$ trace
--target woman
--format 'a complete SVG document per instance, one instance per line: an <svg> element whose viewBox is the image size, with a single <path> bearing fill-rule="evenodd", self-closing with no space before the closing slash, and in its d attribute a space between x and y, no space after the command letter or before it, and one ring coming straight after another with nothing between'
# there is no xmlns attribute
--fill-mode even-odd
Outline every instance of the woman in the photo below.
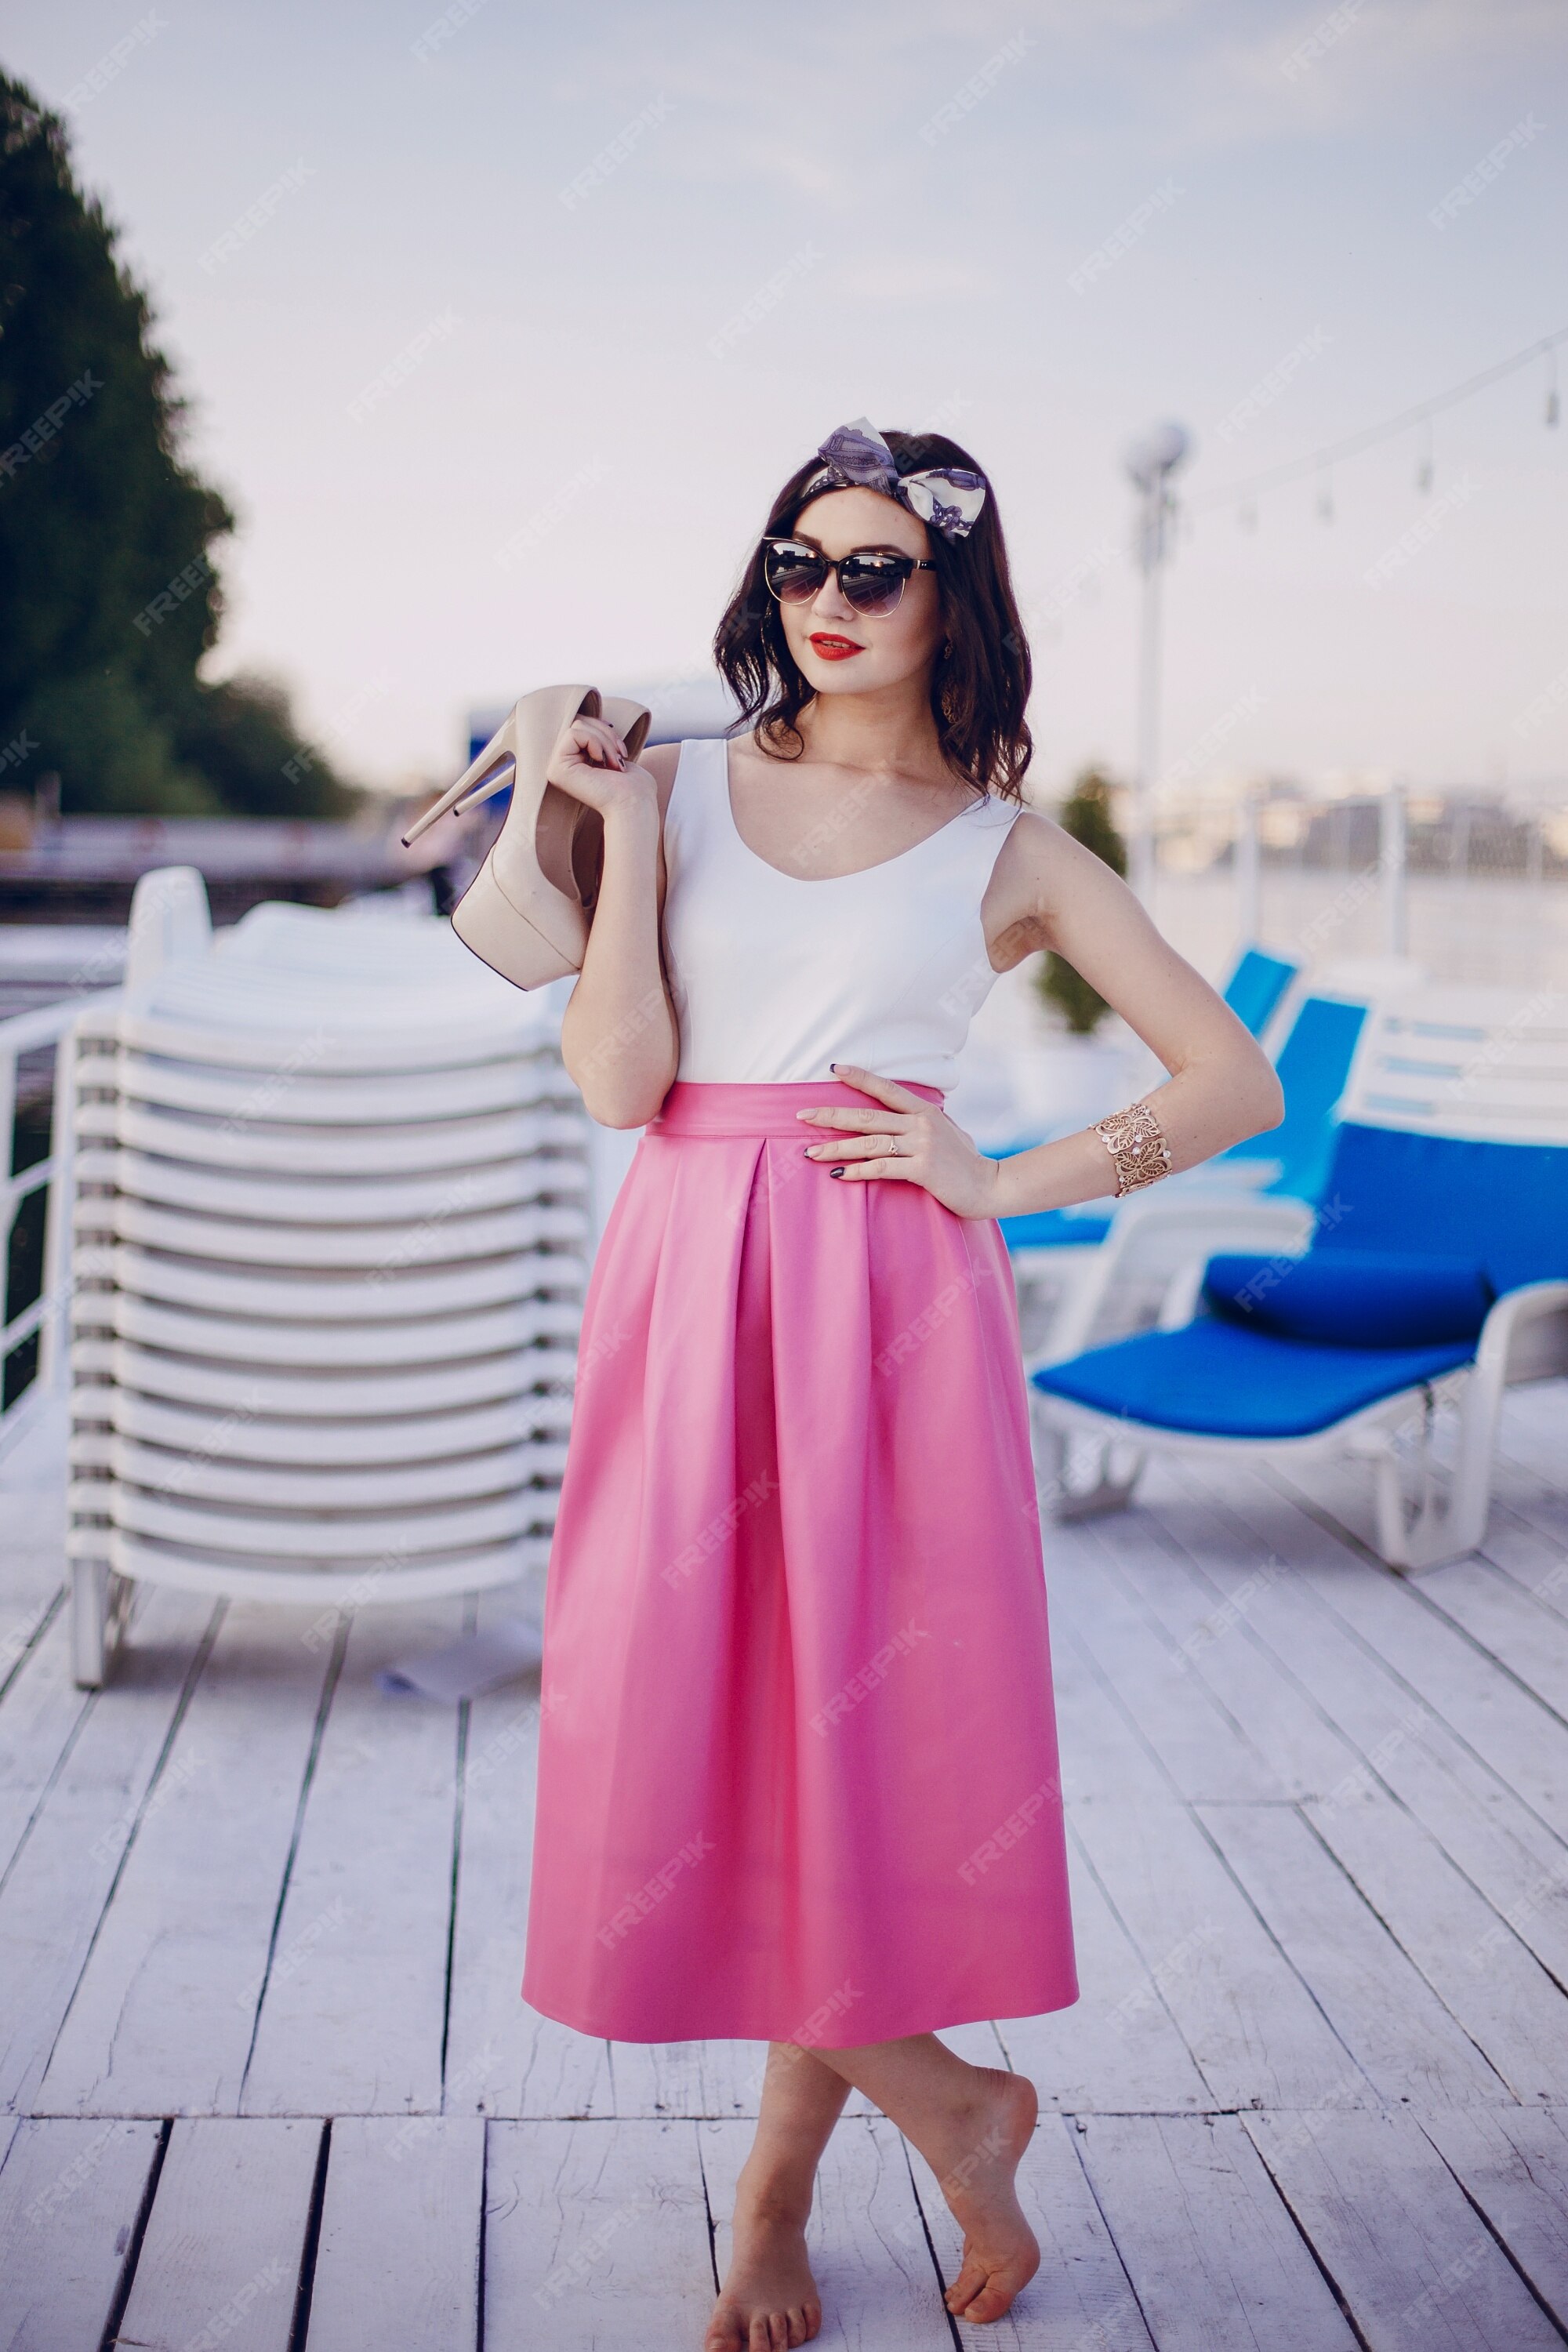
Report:
<svg viewBox="0 0 1568 2352"><path fill-rule="evenodd" d="M967 454L942 436L880 436L864 420L834 435L783 488L715 642L747 732L649 751L635 765L603 721L577 720L556 748L550 779L603 813L605 861L585 961L563 1018L563 1056L597 1120L647 1129L600 1244L585 1312L575 1418L549 1578L535 1854L523 1994L542 2013L606 2039L762 2038L770 2043L755 2142L739 2182L731 2264L705 2339L710 2352L801 2345L821 2326L804 2239L817 2161L852 2084L888 2114L930 2160L965 2236L947 2307L973 2322L998 2317L1039 2263L1013 2183L1038 2105L1026 2079L964 2063L935 2037L944 2025L1046 2011L1076 2000L1043 1577L1014 1294L995 1217L1127 1191L1278 1121L1278 1082L1254 1043L1105 866L1020 802L1030 672L993 494ZM1066 956L1150 1045L1171 1075L1142 1108L1001 1162L983 1157L941 1108L971 1013L998 974L1044 947Z"/></svg>

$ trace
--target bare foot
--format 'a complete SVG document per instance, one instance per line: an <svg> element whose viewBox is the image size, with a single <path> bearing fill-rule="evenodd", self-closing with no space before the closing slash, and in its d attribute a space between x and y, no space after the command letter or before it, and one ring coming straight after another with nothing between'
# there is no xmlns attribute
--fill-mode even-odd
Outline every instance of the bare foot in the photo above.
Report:
<svg viewBox="0 0 1568 2352"><path fill-rule="evenodd" d="M1039 2105L1035 2086L1026 2077L991 2068L979 2068L973 2105L945 2118L931 2145L917 2143L937 2175L946 2203L964 2231L962 2268L943 2297L950 2313L983 2324L1000 2317L1040 2265L1039 2247L1018 2203L1015 2184L1016 2168L1035 2128Z"/></svg>
<svg viewBox="0 0 1568 2352"><path fill-rule="evenodd" d="M783 2352L816 2338L821 2327L821 2303L806 2254L805 2229L799 2221L746 2198L743 2189L738 2192L732 2228L732 2251L729 2270L704 2338L704 2352Z"/></svg>

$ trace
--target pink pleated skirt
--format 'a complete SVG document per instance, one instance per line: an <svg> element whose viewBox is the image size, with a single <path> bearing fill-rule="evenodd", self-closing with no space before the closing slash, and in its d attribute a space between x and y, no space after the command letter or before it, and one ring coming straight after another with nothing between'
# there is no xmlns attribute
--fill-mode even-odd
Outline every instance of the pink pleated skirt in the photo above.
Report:
<svg viewBox="0 0 1568 2352"><path fill-rule="evenodd" d="M638 2042L752 2037L839 2047L1065 2006L1077 1998L1041 1547L1012 1277L997 1225L955 1216L912 1182L837 1181L803 1152L814 1137L796 1108L867 1101L841 1084L678 1084L642 1139L605 1228L587 1296L574 1421L547 1589L536 1819L523 1997L540 2012L591 2035Z"/></svg>

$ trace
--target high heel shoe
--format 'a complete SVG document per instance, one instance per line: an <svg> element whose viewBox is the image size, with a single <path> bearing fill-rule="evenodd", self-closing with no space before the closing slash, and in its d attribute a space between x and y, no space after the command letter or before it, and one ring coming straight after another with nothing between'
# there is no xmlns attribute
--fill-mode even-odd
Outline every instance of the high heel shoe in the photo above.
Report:
<svg viewBox="0 0 1568 2352"><path fill-rule="evenodd" d="M519 700L491 740L454 785L402 836L407 847L448 813L463 814L511 784L512 797L502 828L477 876L452 912L452 929L477 955L519 988L532 988L581 969L602 866L603 822L599 813L546 781L548 762L563 732L578 717L601 718L615 729L634 761L647 738L651 717L646 708L626 698L606 698L589 686L558 686L536 690Z"/></svg>

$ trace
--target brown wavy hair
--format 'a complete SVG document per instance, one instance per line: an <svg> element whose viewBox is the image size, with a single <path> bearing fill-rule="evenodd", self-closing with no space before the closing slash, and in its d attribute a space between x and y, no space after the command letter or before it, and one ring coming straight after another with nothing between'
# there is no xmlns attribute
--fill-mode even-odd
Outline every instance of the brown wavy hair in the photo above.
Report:
<svg viewBox="0 0 1568 2352"><path fill-rule="evenodd" d="M982 792L1016 800L1034 748L1025 715L1033 677L1030 655L1011 583L1006 550L994 492L989 489L980 515L966 538L949 540L934 529L928 531L948 644L931 665L931 709L949 768ZM732 732L753 730L763 748L777 756L797 760L805 748L796 722L814 692L788 650L777 602L766 588L761 538L714 635L714 660L741 709ZM900 475L938 465L981 470L970 454L945 436L888 431L884 436ZM806 484L822 467L816 456L794 473L773 500L762 539L787 535L797 528Z"/></svg>

